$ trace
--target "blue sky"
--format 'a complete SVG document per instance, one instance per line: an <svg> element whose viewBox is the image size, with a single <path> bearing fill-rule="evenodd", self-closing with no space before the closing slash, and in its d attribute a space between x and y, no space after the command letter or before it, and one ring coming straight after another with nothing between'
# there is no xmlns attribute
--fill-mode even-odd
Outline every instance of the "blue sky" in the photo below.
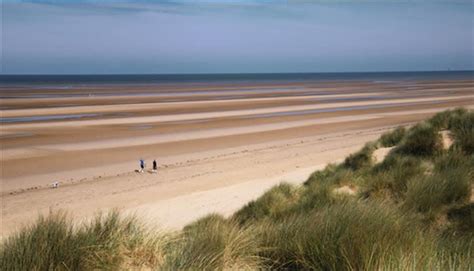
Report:
<svg viewBox="0 0 474 271"><path fill-rule="evenodd" d="M16 1L2 0L2 43L1 74L98 74L133 73L233 73L274 72L314 72L452 70L474 69L474 17L473 0L406 0L353 1L323 0L306 1L302 0L228 0L112 1Z"/></svg>

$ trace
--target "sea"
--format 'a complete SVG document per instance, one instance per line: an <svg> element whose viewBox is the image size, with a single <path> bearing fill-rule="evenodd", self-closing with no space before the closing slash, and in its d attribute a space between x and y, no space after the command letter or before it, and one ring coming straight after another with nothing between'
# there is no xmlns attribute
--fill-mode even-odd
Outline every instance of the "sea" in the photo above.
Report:
<svg viewBox="0 0 474 271"><path fill-rule="evenodd" d="M96 75L0 75L0 86L19 86L57 85L76 86L99 85L104 84L108 85L137 84L157 84L180 83L232 83L279 82L277 81L290 82L319 81L339 81L343 80L352 81L359 80L376 82L381 81L439 80L474 80L474 71L429 71L427 72L367 72L333 73L260 73L248 74L244 73L236 74L118 74Z"/></svg>

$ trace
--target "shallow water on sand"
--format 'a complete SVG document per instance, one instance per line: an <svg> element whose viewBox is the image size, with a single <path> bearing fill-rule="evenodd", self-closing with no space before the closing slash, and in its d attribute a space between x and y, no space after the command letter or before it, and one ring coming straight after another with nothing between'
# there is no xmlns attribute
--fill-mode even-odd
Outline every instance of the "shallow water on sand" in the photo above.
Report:
<svg viewBox="0 0 474 271"><path fill-rule="evenodd" d="M63 114L61 115L53 115L37 116L15 117L2 117L0 120L1 123L15 123L34 122L42 121L61 120L66 120L79 119L89 117L95 117L101 115L99 114Z"/></svg>
<svg viewBox="0 0 474 271"><path fill-rule="evenodd" d="M435 104L442 103L439 101L430 101L430 102L408 103L410 104L402 103L379 104L375 105L354 106L340 107L330 108L316 109L293 111L279 112L259 114L240 117L244 119L262 118L266 118L286 116L309 115L309 114L322 113L336 112L357 110L374 109L391 107L404 106L411 106L415 104Z"/></svg>

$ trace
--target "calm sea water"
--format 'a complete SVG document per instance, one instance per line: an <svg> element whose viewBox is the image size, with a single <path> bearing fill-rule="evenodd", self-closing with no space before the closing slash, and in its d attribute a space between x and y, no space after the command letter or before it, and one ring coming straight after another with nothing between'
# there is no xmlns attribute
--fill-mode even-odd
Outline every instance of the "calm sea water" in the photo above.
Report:
<svg viewBox="0 0 474 271"><path fill-rule="evenodd" d="M150 84L173 83L212 83L239 82L243 83L248 82L263 82L286 81L292 82L305 81L323 81L346 80L396 81L401 80L445 80L468 79L474 79L474 71L440 71L438 72L381 72L359 73L289 73L267 74L179 74L155 75L151 74L135 75L0 75L0 85L84 85L107 84Z"/></svg>

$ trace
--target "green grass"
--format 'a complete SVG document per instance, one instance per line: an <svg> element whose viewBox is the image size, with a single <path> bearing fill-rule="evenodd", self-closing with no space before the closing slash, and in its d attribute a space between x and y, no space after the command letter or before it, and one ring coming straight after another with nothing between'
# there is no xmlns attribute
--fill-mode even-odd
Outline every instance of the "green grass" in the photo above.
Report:
<svg viewBox="0 0 474 271"><path fill-rule="evenodd" d="M256 200L252 201L234 214L233 218L241 224L255 221L265 217L270 217L277 218L290 209L299 198L299 193L298 189L288 184L283 183L272 188L262 196Z"/></svg>
<svg viewBox="0 0 474 271"><path fill-rule="evenodd" d="M460 149L467 154L474 154L474 112L469 112L462 115L458 115L451 120L450 124L450 128L452 132L455 142L455 146Z"/></svg>
<svg viewBox="0 0 474 271"><path fill-rule="evenodd" d="M146 230L134 217L121 218L117 212L112 212L105 216L99 215L88 223L74 227L72 223L64 213L56 213L46 217L39 217L36 223L11 236L3 242L0 255L0 270L92 270L96 269L107 270L113 270L131 264L135 266L155 266L159 264L162 257L161 244L166 243L166 238Z"/></svg>
<svg viewBox="0 0 474 271"><path fill-rule="evenodd" d="M432 211L437 209L444 205L456 203L465 203L469 198L471 193L470 189L473 178L473 170L472 157L468 157L456 152L451 152L437 159L434 170L430 175L421 177L415 181L411 182L408 188L405 205L418 211L425 212Z"/></svg>
<svg viewBox="0 0 474 271"><path fill-rule="evenodd" d="M373 155L372 155L376 148L376 145L372 143L368 143L359 151L355 153L348 156L345 160L343 164L344 166L353 170L358 170L363 168L372 166L374 164L374 160Z"/></svg>
<svg viewBox="0 0 474 271"><path fill-rule="evenodd" d="M398 127L394 130L383 134L380 139L380 142L383 147L391 147L396 145L400 143L401 139L402 140L406 133L406 129L403 127Z"/></svg>
<svg viewBox="0 0 474 271"><path fill-rule="evenodd" d="M440 130L451 129L452 121L455 118L457 118L464 115L470 111L465 110L467 109L461 108L455 108L457 109L443 111L436 114L431 118L428 121L435 129Z"/></svg>
<svg viewBox="0 0 474 271"><path fill-rule="evenodd" d="M166 260L165 265L161 268L170 270L256 270L260 265L260 257L257 255L260 249L258 241L255 237L256 233L255 228L245 227L241 227L233 221L226 220L222 216L213 214L205 217L185 227L180 240L171 247L169 256Z"/></svg>
<svg viewBox="0 0 474 271"><path fill-rule="evenodd" d="M426 122L415 125L415 126L410 129L397 148L397 151L405 155L422 156L426 157L435 155L441 152L443 148L441 137L438 130L430 124Z"/></svg>
<svg viewBox="0 0 474 271"><path fill-rule="evenodd" d="M429 166L417 157L394 154L388 156L383 162L373 167L370 172L367 172L364 176L361 185L364 189L364 197L375 197L388 199L392 199L398 201L403 200L405 193L407 192L408 186L414 179L418 179L424 175Z"/></svg>
<svg viewBox="0 0 474 271"><path fill-rule="evenodd" d="M328 165L325 169L313 173L302 186L284 184L277 185L227 218L215 214L199 219L178 232L160 233L145 226L135 217L122 217L116 212L99 216L87 223L75 226L63 212L40 218L34 223L2 241L0 248L0 270L7 270L398 270L471 270L473 265L474 223L474 204L470 201L474 178L473 131L474 119L472 111L457 109L437 114L431 119L405 130L400 128L384 135L376 142L367 144L359 151L349 156L343 163ZM372 155L379 145L396 147L382 162L375 164ZM453 147L447 150L442 147L439 132L448 128L454 139ZM358 191L355 195L334 193L343 185Z"/></svg>
<svg viewBox="0 0 474 271"><path fill-rule="evenodd" d="M352 200L329 205L325 208L311 212L288 217L284 220L265 225L263 235L263 245L273 249L265 251L264 258L270 258L274 268L287 268L301 270L362 270L377 266L384 260L385 255L399 254L413 246L413 240L417 233L412 227L412 220L406 217L395 208L391 208L380 203L368 203Z"/></svg>

